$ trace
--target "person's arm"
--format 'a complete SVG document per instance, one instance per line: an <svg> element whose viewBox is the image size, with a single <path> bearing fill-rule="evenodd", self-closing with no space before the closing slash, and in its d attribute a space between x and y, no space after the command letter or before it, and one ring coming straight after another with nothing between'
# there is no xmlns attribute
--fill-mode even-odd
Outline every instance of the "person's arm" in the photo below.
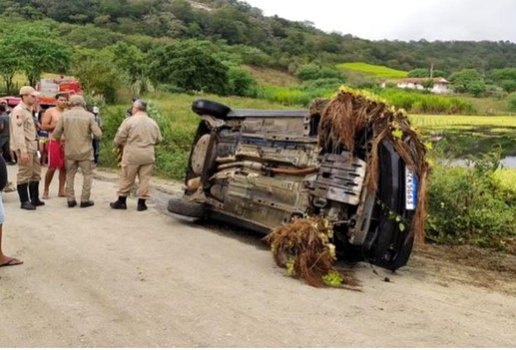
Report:
<svg viewBox="0 0 516 350"><path fill-rule="evenodd" d="M14 147L13 151L19 151L23 154L27 154L27 149L25 141L25 137L23 125L24 121L23 119L23 115L19 113L19 111L14 110L11 114L10 118L10 122L12 125L12 132L10 136L14 141Z"/></svg>
<svg viewBox="0 0 516 350"><path fill-rule="evenodd" d="M124 146L127 142L129 129L126 121L129 119L125 119L120 126L115 136L114 140L115 144L119 145L120 146Z"/></svg>
<svg viewBox="0 0 516 350"><path fill-rule="evenodd" d="M52 139L56 140L57 141L60 139L64 131L64 117L62 116L58 121L52 133Z"/></svg>
<svg viewBox="0 0 516 350"><path fill-rule="evenodd" d="M158 125L157 124L156 122L156 128L157 132L156 143L154 144L160 144L163 140L163 138L160 130Z"/></svg>

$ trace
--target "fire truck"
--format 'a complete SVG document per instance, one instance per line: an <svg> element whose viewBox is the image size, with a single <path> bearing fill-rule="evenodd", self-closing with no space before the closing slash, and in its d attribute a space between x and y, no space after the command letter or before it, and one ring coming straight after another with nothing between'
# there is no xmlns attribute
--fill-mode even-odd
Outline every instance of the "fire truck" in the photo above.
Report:
<svg viewBox="0 0 516 350"><path fill-rule="evenodd" d="M60 77L59 79L43 79L35 86L36 90L40 93L39 102L40 106L44 109L56 105L56 100L55 96L60 93L68 94L69 96L77 94L82 94L82 90L80 84L78 80L71 78Z"/></svg>

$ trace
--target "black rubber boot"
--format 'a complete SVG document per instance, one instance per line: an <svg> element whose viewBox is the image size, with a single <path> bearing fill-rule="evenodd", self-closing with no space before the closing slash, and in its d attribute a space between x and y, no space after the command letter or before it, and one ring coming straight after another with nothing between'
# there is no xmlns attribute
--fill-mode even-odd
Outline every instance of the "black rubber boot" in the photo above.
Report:
<svg viewBox="0 0 516 350"><path fill-rule="evenodd" d="M35 210L36 208L37 207L33 206L29 200L28 188L28 184L19 184L21 185L17 185L17 189L21 204L21 209L30 210Z"/></svg>
<svg viewBox="0 0 516 350"><path fill-rule="evenodd" d="M145 202L147 201L144 199L138 199L137 210L138 211L144 211L148 209Z"/></svg>
<svg viewBox="0 0 516 350"><path fill-rule="evenodd" d="M124 210L128 208L127 207L126 201L127 197L121 196L119 196L117 200L117 201L110 203L110 207L113 209L120 209Z"/></svg>
<svg viewBox="0 0 516 350"><path fill-rule="evenodd" d="M37 182L30 182L28 186L32 205L37 207L38 206L42 206L46 204L40 200L39 197L39 181Z"/></svg>
<svg viewBox="0 0 516 350"><path fill-rule="evenodd" d="M89 207L94 206L94 202L90 200L88 201L79 203L81 208L85 208Z"/></svg>

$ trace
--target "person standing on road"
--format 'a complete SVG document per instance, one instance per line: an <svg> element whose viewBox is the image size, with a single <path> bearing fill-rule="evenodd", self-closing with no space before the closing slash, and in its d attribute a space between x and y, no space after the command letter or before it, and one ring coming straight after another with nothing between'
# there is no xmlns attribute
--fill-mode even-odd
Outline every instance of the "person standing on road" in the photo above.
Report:
<svg viewBox="0 0 516 350"><path fill-rule="evenodd" d="M95 137L94 137L92 141L92 143L94 154L94 165L98 167L100 152L100 139ZM103 127L103 121L101 116L100 113L99 107L95 106L91 109L95 117L96 124L100 127L101 131Z"/></svg>
<svg viewBox="0 0 516 350"><path fill-rule="evenodd" d="M83 177L83 183L80 207L83 208L93 206L94 202L90 200L92 180L93 180L93 157L92 136L99 138L102 136L102 132L96 122L94 115L85 109L86 105L84 98L79 95L75 95L70 98L70 105L71 109L64 112L58 122L53 133L52 138L57 141L64 135L66 142L64 148L66 169L67 173L66 182L66 193L68 200L68 208L76 207L77 203L75 198L74 185L75 176L79 167L81 169Z"/></svg>
<svg viewBox="0 0 516 350"><path fill-rule="evenodd" d="M68 95L64 94L58 94L56 97L57 102L56 106L46 110L41 120L42 129L49 132L48 139L48 168L45 177L45 182L44 186L43 199L49 199L49 188L55 172L59 168L59 186L58 197L66 197L65 187L66 175L66 170L64 162L64 137L57 141L52 139L52 133L65 110L68 108Z"/></svg>
<svg viewBox="0 0 516 350"><path fill-rule="evenodd" d="M135 182L136 176L139 178L138 201L137 210L142 211L147 210L146 201L149 197L149 185L155 161L155 151L154 146L162 141L162 136L159 127L156 122L146 114L147 104L141 100L137 100L133 103L132 110L132 117L124 120L118 130L114 140L115 144L123 147L123 152L121 166L121 175L117 201L110 203L111 208L116 209L127 209L126 200Z"/></svg>
<svg viewBox="0 0 516 350"><path fill-rule="evenodd" d="M6 104L0 103L0 151L5 160L9 163L13 164L13 160L11 159L10 140L10 132L9 123L10 119L7 113Z"/></svg>
<svg viewBox="0 0 516 350"><path fill-rule="evenodd" d="M41 168L40 164L36 131L36 127L33 119L32 110L39 94L35 89L29 86L25 86L20 89L21 102L13 109L10 115L10 149L16 153L18 161L17 188L21 204L21 208L27 210L35 210L37 206L41 206L46 204L39 199L39 184L41 177Z"/></svg>
<svg viewBox="0 0 516 350"><path fill-rule="evenodd" d="M9 266L19 265L23 263L21 260L4 255L2 248L3 225L5 217L2 196L1 192L5 187L7 183L7 169L6 164L4 159L0 154L0 267Z"/></svg>

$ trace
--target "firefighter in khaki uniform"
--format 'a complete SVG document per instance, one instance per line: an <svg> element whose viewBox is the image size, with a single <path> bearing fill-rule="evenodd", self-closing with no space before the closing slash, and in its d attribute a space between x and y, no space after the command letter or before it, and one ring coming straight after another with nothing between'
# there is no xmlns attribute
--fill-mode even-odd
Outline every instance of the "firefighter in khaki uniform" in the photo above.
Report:
<svg viewBox="0 0 516 350"><path fill-rule="evenodd" d="M46 204L39 199L39 184L41 176L41 170L38 152L38 143L36 137L36 127L33 120L32 109L39 94L35 89L29 86L25 86L20 89L20 95L22 100L12 111L10 117L10 149L15 152L19 161L17 179L17 187L22 209L33 210L37 207Z"/></svg>
<svg viewBox="0 0 516 350"><path fill-rule="evenodd" d="M137 175L139 179L138 201L137 210L140 211L148 210L145 202L149 197L149 185L155 161L155 155L154 146L162 141L161 133L156 122L148 116L146 112L147 106L145 102L141 100L137 100L133 103L132 110L132 116L124 120L118 130L114 140L116 144L123 147L123 152L121 166L122 166L120 182L118 194L118 200L110 204L111 208L116 209L127 209L126 200L134 184Z"/></svg>
<svg viewBox="0 0 516 350"><path fill-rule="evenodd" d="M92 140L93 136L100 138L102 134L93 114L85 110L85 101L83 97L79 95L75 95L70 98L69 103L71 108L63 113L56 126L52 135L53 140L59 140L63 134L66 140L64 148L66 169L67 173L66 180L66 193L68 200L68 207L72 208L76 206L77 202L75 198L74 185L75 176L79 167L81 169L83 177L83 183L80 207L83 208L94 206L94 202L90 200L91 188L93 177L93 153Z"/></svg>

